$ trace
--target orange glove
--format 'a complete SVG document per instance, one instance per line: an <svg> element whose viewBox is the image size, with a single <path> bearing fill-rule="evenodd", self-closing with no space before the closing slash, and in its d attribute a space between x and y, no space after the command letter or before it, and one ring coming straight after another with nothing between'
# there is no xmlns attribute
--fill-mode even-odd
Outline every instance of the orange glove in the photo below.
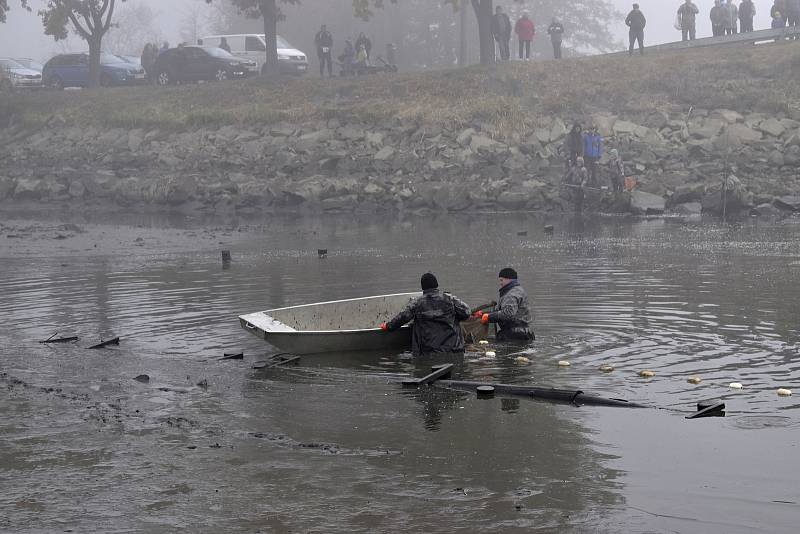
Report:
<svg viewBox="0 0 800 534"><path fill-rule="evenodd" d="M477 319L481 319L484 313L483 310L479 310L473 313L473 317Z"/></svg>
<svg viewBox="0 0 800 534"><path fill-rule="evenodd" d="M388 332L388 324L385 322L384 322L380 324L380 329L386 332Z"/></svg>
<svg viewBox="0 0 800 534"><path fill-rule="evenodd" d="M489 314L486 314L484 313L481 318L481 323L485 325L489 324Z"/></svg>

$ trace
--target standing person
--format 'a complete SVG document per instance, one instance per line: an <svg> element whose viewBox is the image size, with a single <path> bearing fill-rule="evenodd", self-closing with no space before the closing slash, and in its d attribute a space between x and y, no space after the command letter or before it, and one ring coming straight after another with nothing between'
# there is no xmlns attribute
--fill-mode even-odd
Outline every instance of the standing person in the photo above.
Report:
<svg viewBox="0 0 800 534"><path fill-rule="evenodd" d="M624 23L629 27L629 55L633 55L634 43L638 40L640 54L644 56L644 49L643 45L644 35L644 29L646 25L646 19L643 13L640 11L638 2L632 5L632 10L628 15Z"/></svg>
<svg viewBox="0 0 800 534"><path fill-rule="evenodd" d="M743 33L753 32L754 30L753 21L756 14L756 8L752 0L742 0L742 1L739 7L739 11L740 31Z"/></svg>
<svg viewBox="0 0 800 534"><path fill-rule="evenodd" d="M624 163L617 149L611 149L609 152L610 158L608 163L609 165L609 171L612 190L615 194L619 194L623 192L624 176Z"/></svg>
<svg viewBox="0 0 800 534"><path fill-rule="evenodd" d="M533 40L535 33L535 26L532 20L530 20L527 12L524 12L521 18L517 22L514 30L518 37L519 41L519 59L523 60L523 47L525 52L525 60L530 60L531 41Z"/></svg>
<svg viewBox="0 0 800 534"><path fill-rule="evenodd" d="M517 273L513 268L505 267L499 273L499 301L490 314L480 312L482 324L496 323L498 327L496 341L519 341L528 342L534 340L535 336L530 327L530 315L529 300L526 292L519 283Z"/></svg>
<svg viewBox="0 0 800 534"><path fill-rule="evenodd" d="M163 53L168 50L169 50L170 46L168 42L166 41L164 41L161 47L158 51L158 55L162 54Z"/></svg>
<svg viewBox="0 0 800 534"><path fill-rule="evenodd" d="M723 6L725 11L724 29L726 35L730 35L737 34L738 8L733 2L733 0L727 0L727 3Z"/></svg>
<svg viewBox="0 0 800 534"><path fill-rule="evenodd" d="M584 156L584 145L581 130L581 126L579 123L575 123L570 131L566 136L564 146L566 158L566 166L568 170L576 164L579 157Z"/></svg>
<svg viewBox="0 0 800 534"><path fill-rule="evenodd" d="M327 26L323 24L315 37L315 43L320 64L320 74L323 78L326 64L329 78L332 76L332 56L333 38L331 34L327 29Z"/></svg>
<svg viewBox="0 0 800 534"><path fill-rule="evenodd" d="M343 53L338 57L342 65L342 73L346 76L355 74L355 62L356 52L350 40L346 38Z"/></svg>
<svg viewBox="0 0 800 534"><path fill-rule="evenodd" d="M724 30L725 10L721 4L721 0L714 0L714 5L711 9L710 14L710 18L712 26L712 35L716 37L724 35Z"/></svg>
<svg viewBox="0 0 800 534"><path fill-rule="evenodd" d="M598 163L602 157L603 147L603 138L599 134L597 126L594 126L584 134L583 139L584 150L583 148L586 165L589 172L589 185L592 187L598 187Z"/></svg>
<svg viewBox="0 0 800 534"><path fill-rule="evenodd" d="M575 165L571 166L566 175L565 183L570 191L570 195L573 201L575 213L582 213L584 198L585 194L584 189L588 184L588 171L585 166L583 157L578 157Z"/></svg>
<svg viewBox="0 0 800 534"><path fill-rule="evenodd" d="M361 32L355 43L355 50L360 51L362 45L367 55L367 60L371 59L371 55L372 44L370 39L366 37L364 33Z"/></svg>
<svg viewBox="0 0 800 534"><path fill-rule="evenodd" d="M562 53L561 49L563 36L565 30L562 24L554 17L551 24L548 28L547 32L550 36L554 55L554 59L562 59Z"/></svg>
<svg viewBox="0 0 800 534"><path fill-rule="evenodd" d="M470 310L466 303L454 296L439 290L437 278L431 273L425 273L421 278L422 296L412 299L402 311L388 322L381 323L380 328L387 332L395 331L412 320L412 351L415 357L433 353L457 353L464 352L464 340L460 323L470 317Z"/></svg>
<svg viewBox="0 0 800 534"><path fill-rule="evenodd" d="M699 10L692 0L685 0L684 4L680 6L677 12L682 33L682 41L695 40L696 36L696 16L699 12Z"/></svg>
<svg viewBox="0 0 800 534"><path fill-rule="evenodd" d="M492 23L492 32L499 49L501 60L510 60L510 38L512 29L509 17L503 12L502 7L497 6L495 15L493 16Z"/></svg>
<svg viewBox="0 0 800 534"><path fill-rule="evenodd" d="M155 62L156 57L156 53L155 46L151 43L146 43L142 52L140 59L141 64L145 71L148 80L153 80L153 66Z"/></svg>
<svg viewBox="0 0 800 534"><path fill-rule="evenodd" d="M800 0L786 0L786 10L785 17L787 20L787 27L796 27L800 26Z"/></svg>
<svg viewBox="0 0 800 534"><path fill-rule="evenodd" d="M774 4L771 8L770 15L771 19L773 19L773 25L775 22L776 14L780 15L783 25L778 27L784 27L788 21L787 11L786 0L774 0Z"/></svg>
<svg viewBox="0 0 800 534"><path fill-rule="evenodd" d="M227 41L226 37L221 37L220 42L218 48L219 48L226 51L226 52L231 53L231 48Z"/></svg>

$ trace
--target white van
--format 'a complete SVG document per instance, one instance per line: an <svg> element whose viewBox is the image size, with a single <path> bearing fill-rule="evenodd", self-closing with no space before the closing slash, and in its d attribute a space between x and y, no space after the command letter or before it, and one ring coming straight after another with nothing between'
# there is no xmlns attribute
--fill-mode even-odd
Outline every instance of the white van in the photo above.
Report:
<svg viewBox="0 0 800 534"><path fill-rule="evenodd" d="M203 37L200 41L203 46L219 46L222 38L226 39L232 55L256 61L260 73L265 62L266 43L264 34L233 34L231 35L216 35ZM308 62L306 54L290 45L282 36L277 36L277 48L280 71L283 74L290 74L303 75L308 69Z"/></svg>

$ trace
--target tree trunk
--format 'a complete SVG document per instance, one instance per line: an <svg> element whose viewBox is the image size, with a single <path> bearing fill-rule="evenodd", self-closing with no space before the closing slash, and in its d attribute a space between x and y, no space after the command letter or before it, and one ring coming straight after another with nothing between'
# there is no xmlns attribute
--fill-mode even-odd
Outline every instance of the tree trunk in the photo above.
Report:
<svg viewBox="0 0 800 534"><path fill-rule="evenodd" d="M262 75L275 75L279 74L279 67L277 51L277 32L278 12L276 0L260 0L260 6L264 24L264 29L266 49L266 58L262 70Z"/></svg>
<svg viewBox="0 0 800 534"><path fill-rule="evenodd" d="M96 87L100 85L100 60L102 41L102 36L93 35L90 39L87 40L89 47L89 87Z"/></svg>
<svg viewBox="0 0 800 534"><path fill-rule="evenodd" d="M467 39L466 35L468 19L467 18L467 7L462 3L460 6L459 40L458 65L462 67L467 66Z"/></svg>
<svg viewBox="0 0 800 534"><path fill-rule="evenodd" d="M493 0L471 0L477 18L480 46L480 62L483 66L495 63L495 46L492 31Z"/></svg>

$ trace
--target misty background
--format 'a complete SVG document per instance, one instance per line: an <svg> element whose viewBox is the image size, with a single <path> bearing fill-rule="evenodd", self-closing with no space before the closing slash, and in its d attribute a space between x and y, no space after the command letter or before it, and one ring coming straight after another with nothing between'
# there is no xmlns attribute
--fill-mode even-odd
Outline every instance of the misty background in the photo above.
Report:
<svg viewBox="0 0 800 534"><path fill-rule="evenodd" d="M281 6L288 17L278 25L278 33L315 60L313 39L321 24L327 23L335 38L335 53L340 52L345 38L355 39L362 30L374 42L373 56L385 54L385 45L390 42L398 47L398 63L405 68L438 67L455 64L459 15L453 13L451 7L432 0L418 1L400 0L400 5L389 5L383 10L376 10L374 18L366 22L352 16L349 0L304 0L300 6ZM104 41L104 49L115 53L137 55L146 41L167 41L173 45L182 42L193 42L199 37L216 33L263 33L260 21L236 17L233 9L221 14L218 7L206 5L202 0L129 0L120 4L114 19L121 27L112 31ZM0 57L29 57L44 62L55 54L89 50L84 41L73 35L65 41L57 42L43 33L41 20L36 13L45 0L31 0L32 12L23 11L18 2L12 1L7 23L0 25ZM644 45L680 40L680 32L673 28L675 12L683 0L638 0L648 20ZM537 51L549 58L549 40L545 32L550 20L534 9L530 1L520 5L509 0L494 3L516 13L527 9L538 28L534 44ZM633 2L625 0L609 0L619 12L619 16L609 27L616 49L627 47L627 28L622 23ZM711 36L711 28L708 13L713 5L713 0L696 0L701 13L698 17L698 37ZM467 11L469 49L468 58L470 63L476 63L478 59L475 15L470 7ZM755 29L769 28L769 10L773 0L756 0L757 13ZM436 46L421 48L418 43L436 40ZM570 47L570 27L566 28L565 46ZM581 53L592 53L589 47L577 47ZM230 4L225 0L218 0L217 5ZM512 36L512 52L517 48Z"/></svg>

